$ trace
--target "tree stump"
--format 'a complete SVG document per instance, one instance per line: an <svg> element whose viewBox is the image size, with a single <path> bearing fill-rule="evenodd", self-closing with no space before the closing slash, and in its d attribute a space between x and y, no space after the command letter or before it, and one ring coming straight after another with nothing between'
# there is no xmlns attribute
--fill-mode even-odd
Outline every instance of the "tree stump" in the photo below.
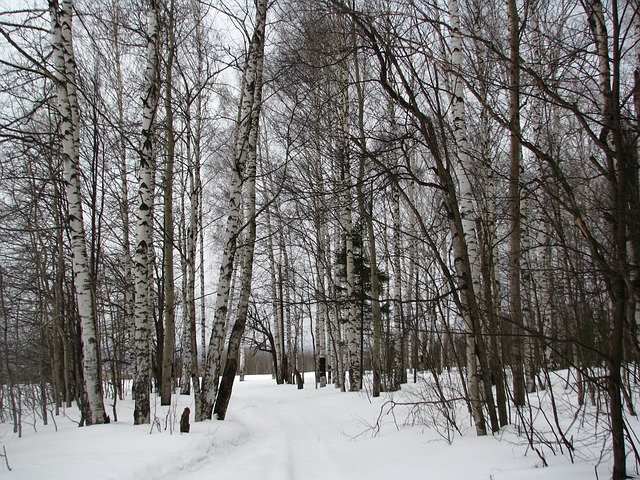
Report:
<svg viewBox="0 0 640 480"><path fill-rule="evenodd" d="M186 406L182 414L180 422L180 432L183 433L189 433L190 429L190 423L189 421L190 409Z"/></svg>

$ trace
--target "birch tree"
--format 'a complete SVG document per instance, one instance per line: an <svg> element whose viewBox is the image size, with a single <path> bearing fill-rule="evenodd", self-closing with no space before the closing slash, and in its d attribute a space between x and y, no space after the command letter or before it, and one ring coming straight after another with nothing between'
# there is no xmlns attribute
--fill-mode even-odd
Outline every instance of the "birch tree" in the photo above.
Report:
<svg viewBox="0 0 640 480"><path fill-rule="evenodd" d="M80 151L80 131L78 98L76 82L76 67L73 43L72 25L73 5L72 0L49 0L49 10L51 21L51 41L53 49L54 73L60 118L60 128L63 149L62 153L65 173L65 185L68 204L68 219L71 241L73 274L77 308L81 326L83 358L82 366L85 392L82 408L84 420L88 425L108 422L104 407L99 338L97 328L95 292L88 259L84 223L81 189L81 175L79 163Z"/></svg>
<svg viewBox="0 0 640 480"><path fill-rule="evenodd" d="M449 1L449 20L451 24L451 47L452 57L447 63L452 79L451 98L453 114L453 129L456 141L454 159L449 158L450 149L443 139L446 135L441 122L435 122L430 112L423 107L425 88L413 74L415 63L406 68L404 63L412 61L404 56L407 51L398 46L398 51L388 48L386 36L377 27L371 17L362 16L339 0L332 0L332 4L353 19L356 26L365 37L377 61L380 86L398 106L414 118L419 135L432 158L433 167L448 215L455 275L448 274L448 265L442 265L452 289L458 293L453 297L466 329L469 392L471 408L478 435L487 434L483 408L486 401L492 431L499 430L486 351L480 323L481 315L475 290L478 280L478 248L473 213L473 197L468 175L464 170L470 166L465 159L465 133L464 94L462 87L462 73L460 69L462 54L457 1ZM456 165L457 182L450 164ZM438 72L429 72L435 75L442 74ZM482 382L482 396L479 390ZM461 85L456 87L455 80Z"/></svg>
<svg viewBox="0 0 640 480"><path fill-rule="evenodd" d="M228 344L226 362L214 411L218 419L224 420L231 396L233 384L238 368L238 362L247 318L253 273L254 252L256 240L256 180L258 139L262 101L265 35L267 8L267 0L258 0L256 4L255 23L243 74L241 104L237 136L240 143L236 143L236 165L240 166L243 177L244 189L243 202L245 206L246 227L242 249L241 282L237 313Z"/></svg>
<svg viewBox="0 0 640 480"><path fill-rule="evenodd" d="M374 231L373 216L373 199L370 200L371 205L366 204L363 186L365 179L365 160L367 152L365 125L365 93L360 71L360 61L358 54L355 31L353 37L354 59L354 71L357 95L358 131L359 156L358 175L356 190L359 214L366 227L367 247L370 261L369 270L371 286L371 298L373 333L372 368L373 372L372 397L379 397L381 390L381 341L382 317L380 303L380 289L378 275L376 240Z"/></svg>
<svg viewBox="0 0 640 480"><path fill-rule="evenodd" d="M315 251L316 276L315 285L317 305L316 310L315 337L316 371L316 381L321 388L327 386L327 345L326 332L329 319L329 309L326 283L327 273L327 259L325 248L327 235L326 214L324 203L318 198L314 197L314 217L316 252ZM316 142L316 158L313 169L319 192L324 192L324 183L322 167L320 160L320 147ZM321 136L317 131L317 142Z"/></svg>
<svg viewBox="0 0 640 480"><path fill-rule="evenodd" d="M173 244L174 246L173 195L175 152L175 140L172 99L173 81L173 66L175 53L174 10L174 1L170 0L167 13L167 53L165 77L165 125L167 150L164 174L164 226L163 245L164 253L163 258L165 319L161 387L161 405L170 405L172 389L174 352L175 348L175 297Z"/></svg>
<svg viewBox="0 0 640 480"><path fill-rule="evenodd" d="M114 61L116 88L117 125L118 135L117 152L120 162L120 209L122 220L122 239L125 286L124 301L125 299L124 312L125 322L129 322L134 317L135 299L134 270L131 251L130 234L131 234L129 181L128 176L128 158L127 153L128 149L125 122L125 110L124 83L122 67L123 61L122 57L119 20L119 6L115 5L112 11L114 54ZM133 327L127 330L133 331Z"/></svg>
<svg viewBox="0 0 640 480"><path fill-rule="evenodd" d="M136 233L135 264L135 289L134 342L135 360L133 398L135 403L134 416L134 424L150 423L150 372L151 305L151 271L150 264L151 230L153 219L151 215L153 198L152 194L154 153L154 131L155 117L158 104L158 57L159 35L159 7L156 0L150 0L148 15L146 64L142 90L142 119L137 208L138 217Z"/></svg>
<svg viewBox="0 0 640 480"><path fill-rule="evenodd" d="M239 113L235 136L234 155L226 224L224 247L222 254L212 331L203 372L202 389L202 416L196 420L211 418L218 393L218 379L220 375L222 346L224 341L229 295L234 268L238 236L241 230L243 199L243 182L248 181L248 192L246 202L249 214L254 213L248 218L249 224L247 249L244 258L246 262L243 271L241 302L248 302L248 297L252 275L253 249L252 244L255 240L255 186L256 153L261 101L262 75L267 4L266 0L256 0L256 6L254 31L250 42L243 73ZM233 362L237 362L237 354L246 319L246 306L237 316L227 354L236 354L233 358L226 358L230 368L225 374L224 394L217 403L216 412L220 419L224 419L231 391L235 368Z"/></svg>
<svg viewBox="0 0 640 480"><path fill-rule="evenodd" d="M460 29L460 18L457 0L449 0L449 11L452 35L451 40L451 60L453 71L452 105L453 127L457 160L457 167L456 171L460 190L460 218L462 230L460 232L454 225L452 229L454 237L454 253L457 257L463 253L460 245L465 244L467 252L470 278L462 279L470 283L466 287L466 293L470 298L475 296L479 288L479 259L473 196L470 178L468 173L471 166L469 157L463 84L461 71L462 63L462 37ZM480 394L480 379L476 354L479 333L477 319L473 322L473 315L465 314L467 334L467 372L470 400L474 421L478 435L486 434ZM455 262L459 265L462 258L458 257Z"/></svg>
<svg viewBox="0 0 640 480"><path fill-rule="evenodd" d="M276 269L276 264L273 239L274 233L271 217L271 209L268 204L265 209L265 213L267 233L267 254L269 266L270 286L270 291L274 321L273 335L274 341L274 372L277 384L283 384L286 376L286 369L284 339L283 312L282 312L278 286L282 282L278 282L278 273ZM275 203L277 208L277 200Z"/></svg>
<svg viewBox="0 0 640 480"><path fill-rule="evenodd" d="M496 400L500 427L509 424L507 408L507 396L502 354L504 347L500 317L501 280L500 275L500 243L498 239L498 184L500 161L499 155L501 142L502 132L491 119L486 109L480 108L479 117L475 130L478 140L475 144L475 155L480 166L477 184L482 199L481 226L477 229L480 249L482 282L481 291L475 292L480 296L489 336L487 343L491 377L495 384ZM487 46L481 41L473 41L473 61L476 65L477 73L477 94L481 105L490 103L491 74L493 66ZM484 31L492 27L491 14L497 3L493 0L489 3L480 1L474 2L472 14L476 20L470 35L475 39L482 39Z"/></svg>
<svg viewBox="0 0 640 480"><path fill-rule="evenodd" d="M349 117L350 113L349 104L349 73L346 57L337 65L336 93L335 107L336 111L337 135L335 142L335 152L341 192L341 225L345 255L345 272L347 317L346 322L346 336L348 361L349 391L359 391L362 387L360 355L361 350L360 323L357 315L355 275L354 243L353 234L353 207ZM347 31L343 21L339 21L341 36L339 43L345 46Z"/></svg>
<svg viewBox="0 0 640 480"><path fill-rule="evenodd" d="M189 10L189 14L193 16L195 35L192 42L187 43L188 58L176 62L176 68L182 80L184 101L183 110L185 134L184 139L187 164L186 171L189 204L184 261L184 312L182 342L182 377L180 394L189 395L193 386L196 419L200 414L200 384L198 351L196 286L198 274L200 278L200 322L201 336L205 334L206 329L204 305L205 299L204 283L203 230L202 225L203 209L202 204L203 186L201 176L203 149L203 136L207 98L207 87L211 77L205 52L207 47L205 32L203 6L196 2ZM198 273L198 252L200 256L200 267ZM206 345L202 340L201 347L203 352Z"/></svg>
<svg viewBox="0 0 640 480"><path fill-rule="evenodd" d="M402 383L407 381L405 355L406 351L406 337L403 319L402 294L402 278L401 255L402 242L401 227L401 207L399 185L392 186L392 219L393 225L391 262L394 273L393 290L393 332L392 336L393 348L393 363L392 376L389 388L392 391L400 389Z"/></svg>

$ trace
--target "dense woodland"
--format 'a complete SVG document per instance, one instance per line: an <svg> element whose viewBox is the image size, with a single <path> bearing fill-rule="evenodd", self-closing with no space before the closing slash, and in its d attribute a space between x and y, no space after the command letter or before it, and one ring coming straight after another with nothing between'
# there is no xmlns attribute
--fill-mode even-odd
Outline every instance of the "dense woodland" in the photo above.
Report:
<svg viewBox="0 0 640 480"><path fill-rule="evenodd" d="M534 425L536 392L551 389L550 372L562 370L585 412L596 407L595 424L609 433L602 448L613 453L613 479L624 479L640 447L626 420L636 414L640 344L640 197L638 160L640 124L640 2L636 0L257 0L245 3L190 0L31 0L2 3L0 15L0 333L1 418L20 429L20 411L28 401L40 407L43 418L76 401L87 425L117 420L116 401L129 393L135 398L135 423L150 423L149 395L156 393L169 405L173 394L194 394L197 420L226 417L235 377L251 352L266 352L276 383L301 383L302 355L314 355L317 388L332 384L345 391L389 392L427 371L437 395L423 406L438 409L446 423L452 393L444 386L456 376L478 436L516 424L535 450L539 441L572 457L579 448L549 411L543 434Z"/></svg>

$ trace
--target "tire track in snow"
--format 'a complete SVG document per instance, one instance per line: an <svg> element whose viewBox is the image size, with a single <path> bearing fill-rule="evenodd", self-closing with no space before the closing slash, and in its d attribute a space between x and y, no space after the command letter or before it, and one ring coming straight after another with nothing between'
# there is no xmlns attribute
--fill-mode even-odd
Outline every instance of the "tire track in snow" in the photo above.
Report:
<svg viewBox="0 0 640 480"><path fill-rule="evenodd" d="M338 480L345 475L336 464L336 457L329 442L325 441L326 437L336 436L338 442L347 440L338 431L315 420L312 409L308 408L310 399L306 398L302 401L296 391L290 389L286 392L287 386L282 386L284 396L279 396L278 402L269 397L254 398L251 407L246 406L244 412L247 417L252 416L251 423L254 430L254 436L247 446L261 454L252 461L264 464L263 478L271 480L327 479Z"/></svg>

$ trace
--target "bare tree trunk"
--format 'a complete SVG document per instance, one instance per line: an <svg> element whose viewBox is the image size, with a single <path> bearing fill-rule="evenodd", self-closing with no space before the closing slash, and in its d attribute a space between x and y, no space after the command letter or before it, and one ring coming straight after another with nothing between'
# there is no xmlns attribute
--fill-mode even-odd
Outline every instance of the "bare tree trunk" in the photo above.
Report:
<svg viewBox="0 0 640 480"><path fill-rule="evenodd" d="M154 154L154 138L153 132L158 101L158 68L159 12L156 0L150 0L150 6L147 33L148 37L146 66L143 84L142 131L140 158L138 200L138 221L136 233L135 268L135 316L134 340L135 362L133 396L135 404L134 415L134 424L150 423L150 346L152 313L151 308L151 233L152 225L153 181L152 177Z"/></svg>
<svg viewBox="0 0 640 480"><path fill-rule="evenodd" d="M2 313L2 331L4 347L3 358L4 367L6 371L8 383L8 389L10 405L10 414L13 419L13 433L20 433L19 437L21 437L21 433L20 418L21 420L19 401L16 394L16 386L15 375L10 360L11 356L8 348L10 344L8 335L9 329L9 314L5 300L5 290L3 269L0 266L0 309Z"/></svg>
<svg viewBox="0 0 640 480"><path fill-rule="evenodd" d="M196 27L196 33L198 40L198 96L196 102L196 122L194 134L195 166L194 164L195 197L194 201L197 205L195 223L193 227L194 233L199 239L199 251L200 323L201 347L200 352L203 358L206 349L206 309L205 276L206 265L204 255L204 237L203 186L201 177L202 159L202 144L204 116L203 107L205 100L200 93L203 86L205 55L202 39L201 24L201 19L199 16ZM203 359L199 360L197 352L197 341L195 325L193 325L191 335L192 349L192 382L197 400L196 405L196 417L200 417L199 412L201 408L200 400L200 370L199 365L203 363Z"/></svg>
<svg viewBox="0 0 640 480"><path fill-rule="evenodd" d="M533 393L536 389L536 377L539 366L539 356L537 355L539 342L539 338L542 333L537 331L533 315L533 294L534 288L532 274L532 269L533 261L530 240L529 222L523 221L521 231L522 235L521 246L521 250L523 253L525 268L521 268L522 316L522 322L523 336L522 340L525 393ZM528 207L527 196L521 197L521 215L525 220L532 210Z"/></svg>
<svg viewBox="0 0 640 480"><path fill-rule="evenodd" d="M72 38L72 0L62 0L61 4L56 0L49 0L49 6L51 21L51 38L55 68L54 76L57 90L58 108L61 118L60 130L62 134L63 155L70 235L71 239L74 285L76 291L77 307L81 325L83 360L84 394L85 419L88 425L103 423L108 420L104 407L99 337L97 333L97 325L95 295L93 280L90 275L84 226L81 190L81 176L79 168L79 110L76 83L75 61Z"/></svg>
<svg viewBox="0 0 640 480"><path fill-rule="evenodd" d="M68 356L67 340L64 330L64 274L65 270L63 236L63 228L59 209L60 201L60 193L53 164L53 159L49 156L49 172L53 180L54 200L53 212L55 229L55 252L53 256L55 260L53 295L54 299L53 308L53 332L52 339L53 347L54 377L59 385L59 391L56 396L56 416L63 402L70 403L70 390L66 357Z"/></svg>
<svg viewBox="0 0 640 480"><path fill-rule="evenodd" d="M242 272L239 301L235 320L228 343L226 362L215 404L214 413L220 421L225 419L228 406L231 396L234 379L238 369L238 363L246 321L251 287L256 230L255 211L255 162L252 168L248 164L245 199L247 203L247 228L242 249ZM254 156L253 163L255 160L255 152Z"/></svg>
<svg viewBox="0 0 640 480"><path fill-rule="evenodd" d="M218 390L218 384L221 367L221 356L226 330L226 324L232 277L233 277L237 237L240 231L240 223L242 200L242 181L236 165L234 166L231 182L224 244L220 267L212 330L202 373L202 389L201 393L202 411L200 417L195 417L196 421L211 419L214 405Z"/></svg>
<svg viewBox="0 0 640 480"><path fill-rule="evenodd" d="M248 299L252 275L253 253L253 243L255 239L255 173L257 141L261 103L262 75L264 48L264 37L267 5L265 0L257 0L256 5L256 23L248 54L243 76L241 100L236 134L234 154L234 164L229 202L225 246L222 255L213 329L203 374L202 395L202 417L195 420L203 420L211 417L215 402L218 419L224 419L231 393L233 378L237 370L237 354L246 321ZM240 306L231 335L220 398L216 399L218 395L218 378L221 370L220 363L221 352L223 344L231 278L234 270L234 261L241 225L243 181L249 183L246 203L248 210L249 233L247 235L247 247L244 258L243 283L240 300Z"/></svg>
<svg viewBox="0 0 640 480"><path fill-rule="evenodd" d="M520 258L521 254L521 223L520 200L520 165L521 149L519 141L520 130L519 107L520 109L519 88L519 19L515 0L508 0L510 27L510 56L511 60L510 81L510 157L509 190L508 194L510 222L509 263L509 292L511 315L510 321L513 334L511 344L511 363L513 378L513 393L515 406L523 406L525 402L525 387L523 365L521 278Z"/></svg>
<svg viewBox="0 0 640 480"><path fill-rule="evenodd" d="M262 97L262 76L264 61L264 39L266 22L267 0L257 0L256 5L256 16L255 27L249 48L243 78L240 119L237 132L240 149L235 151L236 164L242 172L245 188L244 201L246 213L245 214L247 224L242 250L242 274L239 301L235 322L232 328L228 344L226 362L215 404L214 412L219 420L224 420L230 399L244 332L246 324L253 270L253 263L256 235L256 182L257 148Z"/></svg>
<svg viewBox="0 0 640 480"><path fill-rule="evenodd" d="M372 215L373 205L367 206L365 202L365 194L363 187L365 178L366 138L364 121L365 111L365 103L364 86L361 81L360 66L355 33L353 37L354 59L354 68L358 107L358 140L360 147L358 178L356 189L359 213L366 226L370 266L371 298L373 333L372 368L373 374L372 397L379 397L381 390L381 357L380 353L381 347L381 325L380 290L378 278L376 243Z"/></svg>
<svg viewBox="0 0 640 480"><path fill-rule="evenodd" d="M273 332L275 353L274 372L277 384L284 383L283 371L284 353L283 332L281 327L282 323L282 312L280 308L278 285L273 239L274 232L273 231L271 217L271 209L267 205L265 212L267 231L267 255L269 263L270 283L272 306L274 321L274 328Z"/></svg>
<svg viewBox="0 0 640 480"><path fill-rule="evenodd" d="M341 322L339 320L340 316L337 295L337 291L335 278L332 272L331 262L327 269L327 277L329 302L328 323L327 327L329 338L329 343L332 348L331 363L331 372L335 387L345 391L345 374L344 349L345 344L343 337ZM336 235L327 235L326 241L326 254L327 262L329 263L336 250L335 245L332 249L332 239L337 240Z"/></svg>
<svg viewBox="0 0 640 480"><path fill-rule="evenodd" d="M544 192L540 207L535 209L535 221L541 223L535 236L536 245L533 260L534 270L533 277L535 304L535 310L533 314L540 338L539 352L542 365L546 365L551 358L551 350L547 339L551 337L553 319L552 314L552 291L549 280L551 271L549 237L549 222L545 220L545 208L551 198ZM534 143L538 145L542 145L545 150L551 152L557 142L554 137L558 128L557 115L557 107L551 105L550 122L543 118L544 105L540 99L534 103L531 115L531 121L533 125ZM536 62L543 62L544 38L540 26L540 17L538 8L534 7L531 13L531 27L534 37L533 55ZM548 178L548 173L542 163L537 174L543 179ZM545 388L545 382L539 382L539 388ZM548 135L543 135L544 129L548 129Z"/></svg>
<svg viewBox="0 0 640 480"><path fill-rule="evenodd" d="M239 366L238 371L239 377L239 381L243 381L245 380L246 370L246 354L245 349L242 345L242 343L241 343L239 351Z"/></svg>
<svg viewBox="0 0 640 480"><path fill-rule="evenodd" d="M449 10L452 33L451 48L451 63L455 70L453 78L452 109L454 134L456 142L456 151L458 158L458 180L460 187L459 209L462 229L460 233L455 226L451 229L454 233L454 254L456 258L456 264L461 266L461 260L465 257L462 243L466 246L470 278L461 281L471 282L463 293L467 296L467 301L463 300L464 304L469 305L468 301L475 296L479 286L478 265L478 247L475 216L472 190L469 175L466 170L470 168L470 159L468 153L468 142L466 128L466 117L463 85L460 71L462 64L462 39L460 31L460 20L457 0L449 0ZM486 435L486 429L480 392L480 375L478 371L477 356L477 346L481 332L473 311L465 315L467 334L467 374L471 408L478 435Z"/></svg>
<svg viewBox="0 0 640 480"><path fill-rule="evenodd" d="M350 163L346 157L343 161L343 201L342 224L345 242L346 260L346 294L347 298L346 303L348 307L346 330L347 332L347 343L349 374L349 391L359 391L361 387L360 370L360 346L359 321L357 314L355 296L355 268L353 238L352 207L352 200L350 192Z"/></svg>
<svg viewBox="0 0 640 480"><path fill-rule="evenodd" d="M130 240L131 232L129 205L129 189L126 127L125 123L124 86L122 71L122 56L120 42L119 24L116 12L112 12L114 51L114 64L116 71L116 97L118 117L117 129L118 133L117 153L119 157L120 177L120 193L119 204L122 221L122 239L124 278L125 282L124 289L124 318L127 323L134 316L134 304L135 298L133 272L133 265ZM130 332L133 333L133 325L129 322Z"/></svg>
<svg viewBox="0 0 640 480"><path fill-rule="evenodd" d="M170 405L172 389L174 352L175 346L175 293L173 255L174 232L173 217L173 187L175 147L175 139L173 121L172 88L173 59L175 50L174 13L174 1L170 0L168 8L168 12L167 39L168 37L165 86L165 113L167 152L167 159L165 164L164 181L164 224L163 245L164 253L163 258L164 280L165 321L162 366L161 395L161 405Z"/></svg>
<svg viewBox="0 0 640 480"><path fill-rule="evenodd" d="M190 390L190 384L193 388L195 405L195 418L199 418L201 410L200 397L201 392L198 365L196 315L196 273L197 245L201 227L201 200L200 161L201 138L200 134L201 112L199 106L202 99L198 98L197 103L195 134L193 136L193 153L192 149L191 118L187 119L187 156L190 166L188 170L190 207L189 212L189 224L187 228L185 269L186 279L185 298L184 302L186 314L183 320L185 322L183 354L183 382L181 394L188 394Z"/></svg>
<svg viewBox="0 0 640 480"><path fill-rule="evenodd" d="M293 382L293 370L295 362L294 345L292 331L291 303L290 298L291 283L289 257L285 240L285 234L284 223L281 216L278 217L279 244L280 259L278 276L279 302L281 329L283 333L282 339L283 363L282 361L283 378L288 385Z"/></svg>
<svg viewBox="0 0 640 480"><path fill-rule="evenodd" d="M353 231L351 181L351 165L349 147L349 114L348 83L346 65L340 65L337 108L338 109L339 135L337 142L337 152L340 171L340 184L342 195L341 225L345 244L346 268L346 291L347 321L346 325L349 381L349 391L357 391L361 390L360 365L360 332L355 295L355 267L353 237Z"/></svg>
<svg viewBox="0 0 640 480"><path fill-rule="evenodd" d="M394 275L393 296L393 330L392 341L394 342L393 353L393 358L392 383L389 389L393 391L401 389L401 384L406 382L405 342L406 334L404 326L404 315L402 303L402 278L401 255L401 216L399 186L393 185L392 190L393 246L391 263L393 268Z"/></svg>
<svg viewBox="0 0 640 480"><path fill-rule="evenodd" d="M183 311L185 315L181 336L182 350L182 364L180 380L180 395L191 395L191 374L193 370L193 365L192 360L194 356L192 351L191 340L191 326L190 324L191 306L188 299L185 299ZM184 264L182 273L186 278L187 272L187 268Z"/></svg>
<svg viewBox="0 0 640 480"><path fill-rule="evenodd" d="M320 387L325 387L327 384L327 350L326 329L328 321L328 298L326 284L326 262L327 262L325 249L326 235L326 218L325 207L319 200L314 204L316 243L315 261L316 265L316 305L317 303L315 330L316 380ZM324 186L323 175L319 158L316 165L318 188L319 192L324 192Z"/></svg>
<svg viewBox="0 0 640 480"><path fill-rule="evenodd" d="M55 236L56 250L56 262L55 285L54 289L55 295L55 316L54 323L55 333L59 339L62 350L61 355L61 364L60 368L62 377L64 402L67 407L71 407L72 403L72 391L70 375L69 359L70 355L70 339L66 332L65 311L65 300L64 275L65 269L61 199L61 195L53 164L50 164L50 171L53 179L54 196L56 203L54 210L54 220L56 228Z"/></svg>
<svg viewBox="0 0 640 480"><path fill-rule="evenodd" d="M489 336L487 342L487 364L491 373L491 379L495 386L496 404L499 427L507 426L508 420L506 386L503 365L503 347L500 317L500 277L498 260L499 256L496 214L497 210L496 185L496 174L492 165L495 153L493 149L494 140L490 125L489 113L482 108L479 120L479 144L481 167L481 185L485 198L485 211L482 219L477 220L478 243L480 247L482 290L475 293L483 298L480 302L485 313L487 332ZM486 77L492 67L488 66L486 45L477 41L473 43L475 48L475 60L478 64L480 84L478 91L481 103L488 102L490 85ZM481 18L484 10L492 8L483 3L476 3L473 14ZM472 36L481 39L480 25L476 23L473 27Z"/></svg>
<svg viewBox="0 0 640 480"><path fill-rule="evenodd" d="M589 0L585 4L598 59L601 100L602 129L599 137L606 146L608 177L610 183L611 215L611 258L614 265L602 265L603 270L607 273L612 266L608 286L612 309L612 322L608 344L610 349L605 358L607 369L607 390L609 397L609 412L612 437L613 459L613 480L627 479L624 414L621 395L623 387L621 373L623 354L623 342L625 325L627 321L630 293L627 286L629 275L629 264L627 254L628 207L629 197L629 161L622 129L620 106L620 83L621 55L619 42L620 36L620 26L616 2L612 3L611 19L605 18L603 6L600 0ZM613 30L611 49L609 45L607 27L610 19Z"/></svg>
<svg viewBox="0 0 640 480"><path fill-rule="evenodd" d="M640 144L636 138L635 148L629 157L629 194L631 202L629 213L629 239L628 246L630 266L630 275L631 285L633 289L631 298L630 315L636 327L635 344L640 356ZM640 16L638 12L640 1L634 0L636 14L633 20L635 43L634 88L634 117L636 129L640 131Z"/></svg>

